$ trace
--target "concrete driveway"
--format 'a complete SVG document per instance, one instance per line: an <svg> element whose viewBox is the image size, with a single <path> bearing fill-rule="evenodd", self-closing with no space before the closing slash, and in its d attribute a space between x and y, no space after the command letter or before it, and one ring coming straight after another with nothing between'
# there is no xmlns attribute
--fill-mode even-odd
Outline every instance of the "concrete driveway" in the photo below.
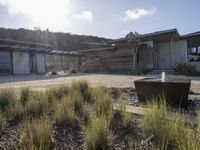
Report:
<svg viewBox="0 0 200 150"><path fill-rule="evenodd" d="M142 76L124 75L104 74L70 74L62 73L58 75L39 75L35 74L29 75L20 75L4 76L0 76L0 88L6 88L8 87L17 88L17 89L23 86L28 86L32 88L43 89L47 87L52 86L63 84L68 84L68 85L72 83L72 81L79 80L86 80L93 86L103 85L107 87L134 87L134 82L135 80L147 77L156 77L160 78L160 75L150 75ZM189 77L173 75L167 75L167 77L174 78L188 78L192 79L191 90L196 93L200 93L200 77Z"/></svg>

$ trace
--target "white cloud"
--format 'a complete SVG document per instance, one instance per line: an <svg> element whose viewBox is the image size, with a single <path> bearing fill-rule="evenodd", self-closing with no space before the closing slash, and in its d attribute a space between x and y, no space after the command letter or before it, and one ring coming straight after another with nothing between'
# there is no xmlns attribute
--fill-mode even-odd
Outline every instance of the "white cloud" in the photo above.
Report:
<svg viewBox="0 0 200 150"><path fill-rule="evenodd" d="M75 2L71 0L0 0L0 5L5 6L3 7L7 8L8 14L11 16L22 15L26 16L30 20L39 26L43 27L44 26L49 26L53 27L54 26L58 26L61 24L62 24L72 16L74 12L74 4Z"/></svg>
<svg viewBox="0 0 200 150"><path fill-rule="evenodd" d="M91 21L89 22L93 21L93 15L91 11L85 10L87 11L83 11L81 14L77 15L77 18L81 20Z"/></svg>
<svg viewBox="0 0 200 150"><path fill-rule="evenodd" d="M141 17L148 16L152 15L157 11L156 8L146 9L142 8L138 8L134 10L128 10L125 12L125 16L120 19L127 20L137 20L141 18Z"/></svg>

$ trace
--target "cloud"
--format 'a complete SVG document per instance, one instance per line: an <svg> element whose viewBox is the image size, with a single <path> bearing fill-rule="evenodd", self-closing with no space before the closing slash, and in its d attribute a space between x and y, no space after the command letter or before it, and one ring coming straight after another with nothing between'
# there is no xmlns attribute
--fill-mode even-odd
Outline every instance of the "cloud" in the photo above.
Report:
<svg viewBox="0 0 200 150"><path fill-rule="evenodd" d="M87 11L83 11L81 14L77 15L77 18L81 20L91 21L89 22L93 21L93 15L91 11L85 10Z"/></svg>
<svg viewBox="0 0 200 150"><path fill-rule="evenodd" d="M40 26L56 26L62 24L67 18L71 18L74 12L74 4L75 2L71 0L24 0L0 0L0 5L1 5L6 8L9 15L10 16L14 16L21 15L25 16L31 20L31 21Z"/></svg>
<svg viewBox="0 0 200 150"><path fill-rule="evenodd" d="M138 8L134 10L126 10L125 15L126 16L120 18L127 21L130 20L137 20L145 16L150 16L152 15L157 11L156 8L146 9L142 8Z"/></svg>

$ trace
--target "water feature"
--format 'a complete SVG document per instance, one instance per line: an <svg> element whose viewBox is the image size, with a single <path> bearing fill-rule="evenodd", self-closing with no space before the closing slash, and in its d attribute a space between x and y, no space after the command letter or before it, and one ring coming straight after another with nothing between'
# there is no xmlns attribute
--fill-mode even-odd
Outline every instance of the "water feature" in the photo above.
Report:
<svg viewBox="0 0 200 150"><path fill-rule="evenodd" d="M162 72L160 78L146 78L134 81L135 86L136 90L137 96L140 102L144 102L145 103L153 98L160 96L164 97L169 104L173 106L178 106L185 107L187 106L187 102L188 96L190 90L191 80L186 78L166 78L166 76L165 72Z"/></svg>

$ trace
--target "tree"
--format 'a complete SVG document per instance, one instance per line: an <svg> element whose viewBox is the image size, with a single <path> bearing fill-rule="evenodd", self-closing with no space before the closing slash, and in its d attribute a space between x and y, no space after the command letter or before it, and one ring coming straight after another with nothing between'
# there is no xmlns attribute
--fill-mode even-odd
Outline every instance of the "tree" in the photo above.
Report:
<svg viewBox="0 0 200 150"><path fill-rule="evenodd" d="M133 68L137 67L136 66L136 57L137 59L136 55L137 57L139 43L140 41L138 37L139 35L137 32L133 33L134 32L130 32L130 33L126 35L126 38L128 38L128 44L129 44L133 54Z"/></svg>

